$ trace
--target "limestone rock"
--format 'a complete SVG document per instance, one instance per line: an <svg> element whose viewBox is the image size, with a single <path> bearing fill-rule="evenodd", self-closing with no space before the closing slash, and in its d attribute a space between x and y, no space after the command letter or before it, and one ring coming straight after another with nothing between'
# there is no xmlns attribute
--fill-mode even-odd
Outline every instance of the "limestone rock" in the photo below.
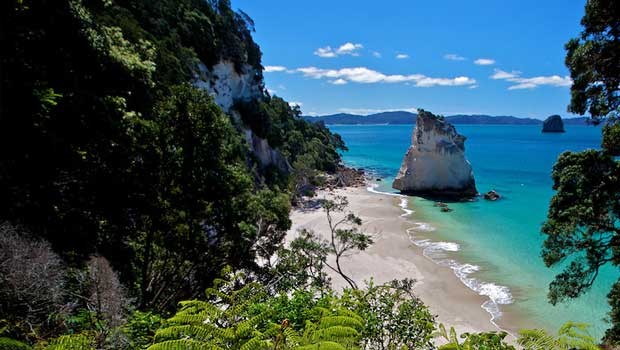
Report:
<svg viewBox="0 0 620 350"><path fill-rule="evenodd" d="M542 132L558 132L562 133L565 132L564 127L564 125L562 119L559 115L553 115L549 117L543 122L543 127Z"/></svg>
<svg viewBox="0 0 620 350"><path fill-rule="evenodd" d="M435 196L460 197L474 197L477 193L472 167L465 157L464 148L465 137L457 133L455 127L440 117L419 109L414 131L412 135L412 143L405 156L398 174L393 183L392 187L404 193L419 194Z"/></svg>
<svg viewBox="0 0 620 350"><path fill-rule="evenodd" d="M214 99L215 103L221 107L221 109L230 115L241 125L241 117L238 111L233 109L235 101L246 101L262 98L262 79L260 73L251 66L247 64L243 65L239 71L236 70L234 63L227 61L221 61L209 69L202 63L198 65L198 70L195 75L194 83L196 87L206 90ZM282 171L289 172L292 168L286 159L279 151L272 148L267 141L255 135L251 129L242 126L242 131L246 141L253 153L257 158L262 166L274 165Z"/></svg>

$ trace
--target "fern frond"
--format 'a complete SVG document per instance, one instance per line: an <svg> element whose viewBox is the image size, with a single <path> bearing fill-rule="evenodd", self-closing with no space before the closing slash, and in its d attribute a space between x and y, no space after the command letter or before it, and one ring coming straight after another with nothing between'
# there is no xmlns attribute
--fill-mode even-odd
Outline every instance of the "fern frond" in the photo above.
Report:
<svg viewBox="0 0 620 350"><path fill-rule="evenodd" d="M320 319L319 328L327 328L335 326L341 326L348 327L352 328L356 330L360 330L363 328L363 324L358 319L347 316L328 316Z"/></svg>
<svg viewBox="0 0 620 350"><path fill-rule="evenodd" d="M147 348L147 350L226 350L223 348L215 345L189 339L179 339L177 340L170 340L152 345Z"/></svg>
<svg viewBox="0 0 620 350"><path fill-rule="evenodd" d="M301 346L294 349L297 350L349 350L353 349L351 347L345 348L346 347L336 342L324 341L323 342L315 343L316 344Z"/></svg>
<svg viewBox="0 0 620 350"><path fill-rule="evenodd" d="M50 341L49 345L44 349L49 350L95 350L95 343L94 339L91 335L84 333L80 333L78 334L64 335Z"/></svg>
<svg viewBox="0 0 620 350"><path fill-rule="evenodd" d="M155 335L155 341L163 341L173 339L187 338L188 337L200 341L209 341L213 339L229 339L230 335L226 331L208 324L205 324L200 326L190 325L171 326L157 331Z"/></svg>

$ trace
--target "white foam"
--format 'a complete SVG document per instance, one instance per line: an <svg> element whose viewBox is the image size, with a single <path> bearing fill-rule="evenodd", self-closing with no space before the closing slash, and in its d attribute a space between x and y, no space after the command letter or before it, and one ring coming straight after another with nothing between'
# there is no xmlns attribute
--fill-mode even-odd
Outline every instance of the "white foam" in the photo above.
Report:
<svg viewBox="0 0 620 350"><path fill-rule="evenodd" d="M413 212L413 210L408 209L408 200L405 198L401 198L401 201L399 205L404 212L405 213L401 214L401 217L405 217L411 215Z"/></svg>
<svg viewBox="0 0 620 350"><path fill-rule="evenodd" d="M498 305L504 305L513 303L513 297L508 287L489 282L484 282L470 276L471 274L480 270L480 266L469 264L460 264L452 260L449 265L462 282L469 288L475 291L480 295L490 298L481 306L492 315L492 321L501 316L501 311Z"/></svg>
<svg viewBox="0 0 620 350"><path fill-rule="evenodd" d="M396 193L392 193L379 191L376 189L380 186L376 183L372 183L367 187L367 191L374 193L385 195L387 195L401 198L401 200L399 204L400 208L405 212L401 215L401 217L405 217L410 215L414 213L414 211L408 208L408 197L404 195Z"/></svg>
<svg viewBox="0 0 620 350"><path fill-rule="evenodd" d="M499 305L510 304L513 302L513 297L508 287L489 282L484 282L470 276L472 274L480 270L480 266L464 263L466 264L459 263L453 259L447 258L446 252L458 252L460 248L458 244L454 242L434 241L427 239L415 239L413 233L420 230L420 223L415 223L416 226L410 228L406 231L410 236L412 242L423 249L423 255L430 259L437 264L451 268L455 274L463 284L480 295L487 297L489 299L480 306L491 315L491 322L497 326L497 324L493 321L502 315Z"/></svg>

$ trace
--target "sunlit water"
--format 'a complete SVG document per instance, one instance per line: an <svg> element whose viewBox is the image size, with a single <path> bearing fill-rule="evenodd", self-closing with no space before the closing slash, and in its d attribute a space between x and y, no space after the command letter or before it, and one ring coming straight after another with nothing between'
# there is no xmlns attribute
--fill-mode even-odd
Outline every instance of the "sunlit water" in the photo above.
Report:
<svg viewBox="0 0 620 350"><path fill-rule="evenodd" d="M549 201L553 194L550 173L554 163L560 153L600 147L600 128L588 126L568 126L565 134L542 134L539 126L457 125L457 130L466 137L466 155L473 167L478 190L482 193L495 188L504 198L492 203L481 199L474 202L449 204L453 212L443 213L433 206L433 202L419 198L411 198L407 205L416 212L409 216L413 226L409 231L413 242L424 248L425 254L437 262L453 269L465 285L490 298L484 306L501 326L503 320L513 319L518 327L544 327L554 331L567 320L586 322L592 325L591 333L599 338L607 327L604 318L609 309L605 296L619 272L610 267L604 269L590 292L578 299L555 306L548 304L546 295L549 282L560 269L547 269L540 258L541 245L544 237L539 230L545 218ZM349 149L342 157L348 165L364 168L383 180L376 183L376 191L394 192L390 186L411 140L412 125L330 125L330 129L342 135Z"/></svg>

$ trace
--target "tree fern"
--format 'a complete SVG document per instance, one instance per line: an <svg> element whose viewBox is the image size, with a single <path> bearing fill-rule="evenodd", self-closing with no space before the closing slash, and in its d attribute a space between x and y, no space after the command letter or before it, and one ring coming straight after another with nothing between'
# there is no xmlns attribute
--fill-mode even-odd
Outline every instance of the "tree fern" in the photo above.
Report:
<svg viewBox="0 0 620 350"><path fill-rule="evenodd" d="M10 338L4 337L0 337L0 350L31 350L31 347L29 345L19 341ZM0 332L1 334L1 330L0 328Z"/></svg>
<svg viewBox="0 0 620 350"><path fill-rule="evenodd" d="M326 308L316 307L308 309L304 327L297 331L290 325L288 320L274 320L274 313L268 306L269 297L262 286L256 283L245 283L243 274L229 274L227 279L219 279L215 281L214 286L206 291L207 300L193 300L181 302L179 311L168 320L168 325L155 333L155 343L147 349L152 350L202 349L213 350L291 350L295 349L306 350L318 349L325 350L352 350L359 349L360 332L363 327L363 321L360 316L345 308L333 307Z"/></svg>
<svg viewBox="0 0 620 350"><path fill-rule="evenodd" d="M236 274L228 273L228 280L218 279L214 282L214 287L207 290L206 295L209 301L195 300L180 302L181 309L172 317L168 320L169 326L156 332L155 337L156 343L147 349L154 350L197 349L231 349L248 350L273 349L270 335L263 331L271 329L267 325L270 314L270 310L265 310L254 315L250 310L254 305L263 301L266 295L262 285L255 283L249 283L241 288L234 288L244 277L241 273Z"/></svg>
<svg viewBox="0 0 620 350"><path fill-rule="evenodd" d="M74 334L64 335L54 339L50 341L47 346L36 347L40 349L51 350L95 350L95 339L91 334L87 333L80 333L78 334Z"/></svg>
<svg viewBox="0 0 620 350"><path fill-rule="evenodd" d="M439 347L439 350L515 350L515 347L504 342L504 338L509 334L505 332L493 332L471 333L465 333L460 336L463 340L462 344L459 341L456 332L452 326L448 332L443 324L439 324L439 331L435 334L442 337L448 341L448 343Z"/></svg>
<svg viewBox="0 0 620 350"><path fill-rule="evenodd" d="M557 337L549 334L543 329L520 330L518 342L525 350L598 350L599 348L596 344L594 339L587 331L588 325L582 323L568 322L559 329Z"/></svg>

